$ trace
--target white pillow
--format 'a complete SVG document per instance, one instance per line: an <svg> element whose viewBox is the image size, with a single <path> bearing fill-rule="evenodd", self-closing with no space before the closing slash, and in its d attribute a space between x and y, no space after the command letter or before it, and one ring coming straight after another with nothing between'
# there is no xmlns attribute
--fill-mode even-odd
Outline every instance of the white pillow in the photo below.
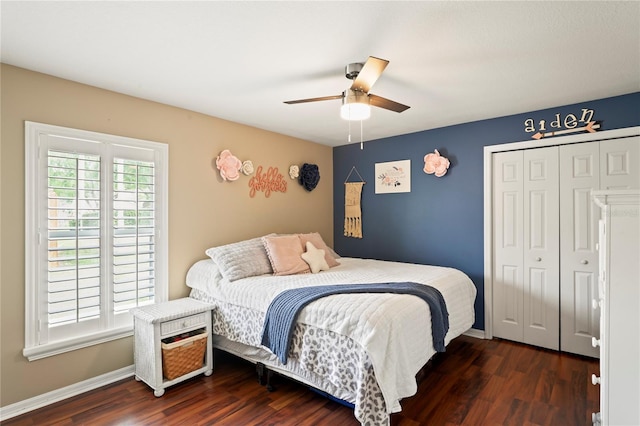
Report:
<svg viewBox="0 0 640 426"><path fill-rule="evenodd" d="M312 273L317 273L321 271L325 271L330 269L330 268L325 258L325 251L321 249L316 248L310 241L306 241L306 252L301 255L302 259L308 264L310 268Z"/></svg>
<svg viewBox="0 0 640 426"><path fill-rule="evenodd" d="M339 256L329 247L326 244L318 232L311 232L313 233L298 234L303 246L305 246L307 241L312 242L315 247L325 251L325 259L330 267L338 266L340 263L336 260Z"/></svg>
<svg viewBox="0 0 640 426"><path fill-rule="evenodd" d="M217 264L211 259L207 259L198 261L193 265L189 269L186 276L186 285L191 288L200 290L206 293L211 293L216 284L223 279Z"/></svg>
<svg viewBox="0 0 640 426"><path fill-rule="evenodd" d="M205 252L218 266L223 277L231 281L237 280L248 277L273 273L270 262L263 244L261 237L251 239L216 247L209 248Z"/></svg>

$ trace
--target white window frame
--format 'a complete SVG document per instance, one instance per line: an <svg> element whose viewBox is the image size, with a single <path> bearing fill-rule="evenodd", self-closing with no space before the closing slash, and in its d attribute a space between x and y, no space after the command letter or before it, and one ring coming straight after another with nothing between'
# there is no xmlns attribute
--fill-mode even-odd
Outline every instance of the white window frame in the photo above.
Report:
<svg viewBox="0 0 640 426"><path fill-rule="evenodd" d="M119 151L138 152L141 156L154 163L155 171L155 256L154 303L168 300L168 144L25 121L25 347L22 354L31 361L133 335L133 320L130 312L115 316L110 313L101 320L99 328L71 337L50 337L47 331L46 296L47 270L47 224L42 211L47 209L47 147L69 150L75 148L81 154L97 153L110 163ZM104 238L106 228L110 227L112 204L109 200L112 188L107 190L106 185L111 179L101 179L101 221L101 246L112 244L109 237ZM102 263L108 264L112 257L111 249L101 250ZM103 294L110 294L111 277L104 280ZM112 165L101 171L103 177L112 172ZM109 296L104 296L110 306Z"/></svg>

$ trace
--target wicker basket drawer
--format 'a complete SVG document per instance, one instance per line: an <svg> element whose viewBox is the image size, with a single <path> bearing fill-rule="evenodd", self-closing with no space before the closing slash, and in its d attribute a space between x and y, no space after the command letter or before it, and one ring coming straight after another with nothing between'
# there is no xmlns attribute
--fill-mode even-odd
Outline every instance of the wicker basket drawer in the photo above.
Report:
<svg viewBox="0 0 640 426"><path fill-rule="evenodd" d="M195 327L202 326L206 325L206 316L203 312L199 314L185 317L174 320L161 323L160 328L160 332L161 336L165 336L179 333L182 331L194 328Z"/></svg>
<svg viewBox="0 0 640 426"><path fill-rule="evenodd" d="M171 343L161 343L162 353L162 364L163 376L168 380L172 380L202 367L205 361L204 357L206 349L207 337L207 333L202 333Z"/></svg>

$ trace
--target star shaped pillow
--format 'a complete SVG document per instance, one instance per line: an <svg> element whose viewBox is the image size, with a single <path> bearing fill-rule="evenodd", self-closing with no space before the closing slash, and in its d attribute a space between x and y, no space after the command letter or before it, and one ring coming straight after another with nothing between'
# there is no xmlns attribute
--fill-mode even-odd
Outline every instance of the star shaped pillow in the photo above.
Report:
<svg viewBox="0 0 640 426"><path fill-rule="evenodd" d="M310 241L306 241L306 252L301 255L302 259L308 264L310 268L312 273L317 273L321 271L325 271L330 269L330 268L325 258L325 250L319 249L314 246Z"/></svg>

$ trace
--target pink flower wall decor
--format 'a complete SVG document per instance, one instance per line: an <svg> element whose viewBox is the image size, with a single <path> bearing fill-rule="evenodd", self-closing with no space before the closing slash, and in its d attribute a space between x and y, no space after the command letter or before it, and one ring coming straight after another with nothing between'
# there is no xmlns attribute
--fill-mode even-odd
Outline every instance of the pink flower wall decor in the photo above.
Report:
<svg viewBox="0 0 640 426"><path fill-rule="evenodd" d="M223 180L234 181L239 178L243 163L228 150L223 150L217 158L216 161L216 165L218 169Z"/></svg>
<svg viewBox="0 0 640 426"><path fill-rule="evenodd" d="M440 177L445 175L450 165L450 161L446 158L440 155L439 151L435 149L435 153L430 153L425 155L424 159L425 163L424 168L424 172L428 174L435 174L435 176Z"/></svg>

